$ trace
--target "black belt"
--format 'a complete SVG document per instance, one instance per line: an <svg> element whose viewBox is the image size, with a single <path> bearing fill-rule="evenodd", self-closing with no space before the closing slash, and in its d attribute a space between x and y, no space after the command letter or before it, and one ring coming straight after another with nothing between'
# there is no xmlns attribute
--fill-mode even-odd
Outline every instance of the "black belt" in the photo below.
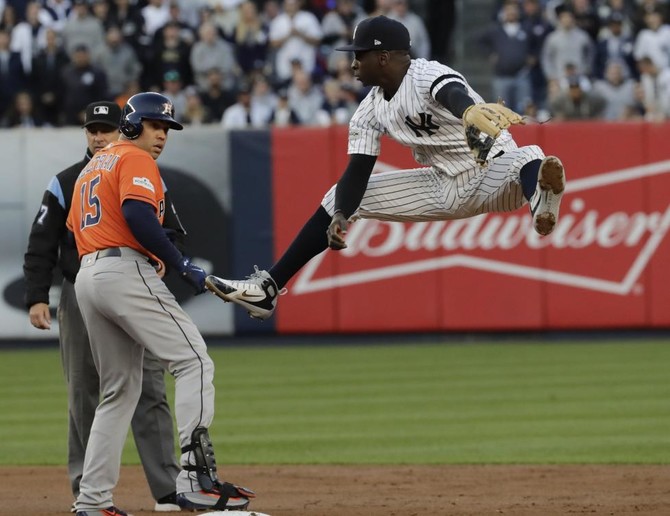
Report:
<svg viewBox="0 0 670 516"><path fill-rule="evenodd" d="M97 258L114 257L121 257L122 255L122 249L118 247L111 247L113 248L108 248L98 251Z"/></svg>

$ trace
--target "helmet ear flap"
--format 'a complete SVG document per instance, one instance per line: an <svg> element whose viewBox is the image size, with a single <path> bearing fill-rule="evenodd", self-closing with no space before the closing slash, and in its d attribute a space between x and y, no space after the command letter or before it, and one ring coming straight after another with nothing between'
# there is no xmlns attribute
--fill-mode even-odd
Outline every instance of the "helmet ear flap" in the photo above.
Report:
<svg viewBox="0 0 670 516"><path fill-rule="evenodd" d="M120 126L120 132L127 138L131 140L139 137L142 132L143 126L141 120L141 118L137 117L135 113L130 113L123 117Z"/></svg>

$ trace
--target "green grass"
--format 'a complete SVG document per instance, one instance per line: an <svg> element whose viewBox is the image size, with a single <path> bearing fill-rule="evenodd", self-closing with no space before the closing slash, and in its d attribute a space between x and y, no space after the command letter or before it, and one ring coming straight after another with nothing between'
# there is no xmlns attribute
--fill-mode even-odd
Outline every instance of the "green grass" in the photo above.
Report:
<svg viewBox="0 0 670 516"><path fill-rule="evenodd" d="M295 347L212 348L211 353L216 363L217 413L211 432L220 462L243 464L338 464L571 463L670 463L670 341L649 341L530 343L429 344ZM64 464L66 456L66 394L57 350L0 352L0 464ZM139 463L132 439L128 439L123 462ZM169 378L170 399L173 383Z"/></svg>

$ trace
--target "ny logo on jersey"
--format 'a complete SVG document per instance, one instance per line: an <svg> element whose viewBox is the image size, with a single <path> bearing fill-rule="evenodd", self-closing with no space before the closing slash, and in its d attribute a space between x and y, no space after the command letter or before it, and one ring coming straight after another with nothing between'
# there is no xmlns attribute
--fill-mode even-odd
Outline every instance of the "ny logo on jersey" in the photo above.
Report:
<svg viewBox="0 0 670 516"><path fill-rule="evenodd" d="M427 136L432 136L438 128L440 127L432 122L432 114L423 113L419 113L420 123L415 122L407 115L405 119L405 124L412 129L417 137L423 136L421 131L425 131Z"/></svg>

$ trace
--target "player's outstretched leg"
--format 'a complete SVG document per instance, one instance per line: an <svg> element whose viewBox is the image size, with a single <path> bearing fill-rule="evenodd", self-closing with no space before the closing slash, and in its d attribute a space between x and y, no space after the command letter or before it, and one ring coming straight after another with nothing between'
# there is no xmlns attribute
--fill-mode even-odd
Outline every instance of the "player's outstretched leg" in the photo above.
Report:
<svg viewBox="0 0 670 516"><path fill-rule="evenodd" d="M255 265L255 272L244 280L232 280L220 278L212 275L207 276L205 283L206 288L225 301L233 302L245 308L251 317L264 320L269 318L275 310L278 296L285 293L286 289L280 289L267 271L258 269Z"/></svg>
<svg viewBox="0 0 670 516"><path fill-rule="evenodd" d="M547 156L542 160L538 174L536 190L529 202L531 213L533 217L533 224L535 231L541 235L547 235L551 233L555 227L557 222L561 199L565 189L566 181L564 168L559 158L552 156Z"/></svg>

